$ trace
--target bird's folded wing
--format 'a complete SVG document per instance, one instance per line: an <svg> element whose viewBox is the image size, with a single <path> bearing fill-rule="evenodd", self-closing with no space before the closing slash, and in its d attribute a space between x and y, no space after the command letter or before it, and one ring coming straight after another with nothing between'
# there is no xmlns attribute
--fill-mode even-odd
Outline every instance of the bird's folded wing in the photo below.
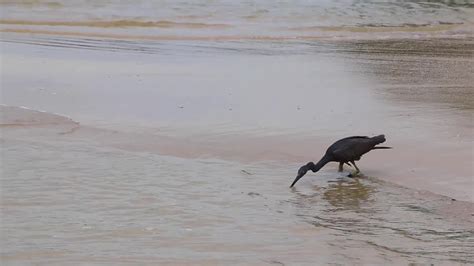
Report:
<svg viewBox="0 0 474 266"><path fill-rule="evenodd" d="M355 156L356 158L354 151L350 149L338 149L333 151L333 155L335 158L336 159L340 161L349 161L354 160Z"/></svg>

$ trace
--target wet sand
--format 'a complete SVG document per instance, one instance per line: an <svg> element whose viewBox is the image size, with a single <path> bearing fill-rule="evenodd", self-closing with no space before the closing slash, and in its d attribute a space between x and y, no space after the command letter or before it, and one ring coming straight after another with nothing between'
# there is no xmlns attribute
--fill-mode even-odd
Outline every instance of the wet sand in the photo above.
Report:
<svg viewBox="0 0 474 266"><path fill-rule="evenodd" d="M8 264L23 263L63 264L68 263L115 264L308 264L337 262L343 264L473 263L473 134L472 39L456 39L352 41L240 42L152 42L89 38L77 40L62 36L7 34L2 35L2 103L1 110L2 181L2 261ZM309 161L317 161L332 141L350 135L386 134L391 151L373 151L358 163L366 178L350 179L336 172L336 165L330 164L320 172L306 176L292 189L288 188L299 166Z"/></svg>

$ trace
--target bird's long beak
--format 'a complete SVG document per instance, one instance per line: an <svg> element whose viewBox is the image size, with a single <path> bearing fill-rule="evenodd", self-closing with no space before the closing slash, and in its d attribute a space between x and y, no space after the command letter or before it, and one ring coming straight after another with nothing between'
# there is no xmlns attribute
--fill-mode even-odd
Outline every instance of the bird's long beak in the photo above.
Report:
<svg viewBox="0 0 474 266"><path fill-rule="evenodd" d="M298 180L306 174L304 173L298 173L298 174L293 182L290 187L291 188L295 185Z"/></svg>

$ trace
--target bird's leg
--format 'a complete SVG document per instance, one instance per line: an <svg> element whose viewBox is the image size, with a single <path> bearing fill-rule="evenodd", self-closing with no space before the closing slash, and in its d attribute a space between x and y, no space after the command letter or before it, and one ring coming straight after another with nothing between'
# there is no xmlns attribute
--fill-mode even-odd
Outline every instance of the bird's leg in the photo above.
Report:
<svg viewBox="0 0 474 266"><path fill-rule="evenodd" d="M339 162L339 165L338 172L342 172L343 170L343 165L344 163L343 162Z"/></svg>
<svg viewBox="0 0 474 266"><path fill-rule="evenodd" d="M351 161L352 165L356 168L356 172L359 173L360 173L360 171L358 167L357 166L354 161Z"/></svg>
<svg viewBox="0 0 474 266"><path fill-rule="evenodd" d="M357 176L360 172L359 168L357 166L354 161L351 161L351 164L355 167L356 171L348 175L349 177L353 177Z"/></svg>

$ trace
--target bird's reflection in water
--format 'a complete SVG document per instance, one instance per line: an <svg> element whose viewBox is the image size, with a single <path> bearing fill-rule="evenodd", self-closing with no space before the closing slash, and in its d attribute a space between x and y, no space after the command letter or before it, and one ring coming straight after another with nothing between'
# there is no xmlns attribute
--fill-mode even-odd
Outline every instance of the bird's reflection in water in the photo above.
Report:
<svg viewBox="0 0 474 266"><path fill-rule="evenodd" d="M371 209L369 208L363 208L369 205L368 203L373 202L374 195L377 191L377 185L368 179L362 179L343 178L331 181L321 181L306 190L294 191L297 197L292 202L293 204L301 209L319 209L326 212L332 212L342 210L353 210L357 212L363 209Z"/></svg>
<svg viewBox="0 0 474 266"><path fill-rule="evenodd" d="M322 198L328 201L332 206L345 209L356 209L360 207L360 205L370 200L371 196L376 190L371 186L366 184L362 181L358 179L354 179L349 181L343 180L345 179L341 179L330 183L324 192Z"/></svg>

